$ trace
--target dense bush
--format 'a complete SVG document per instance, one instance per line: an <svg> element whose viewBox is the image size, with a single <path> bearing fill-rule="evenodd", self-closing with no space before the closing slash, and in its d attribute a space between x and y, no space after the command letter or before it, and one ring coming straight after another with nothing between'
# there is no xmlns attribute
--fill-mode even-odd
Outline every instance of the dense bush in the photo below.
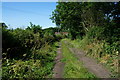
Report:
<svg viewBox="0 0 120 80"><path fill-rule="evenodd" d="M33 79L37 78L41 78L50 77L48 76L52 74L51 70L52 71L54 64L54 59L56 55L56 47L55 42L60 41L57 39L61 39L63 38L62 35L57 36L57 35L54 34L54 28L50 29L48 29L42 30L40 26L33 25L31 22L31 25L27 27L29 28L23 29L18 28L13 30L3 28L3 48L2 47L3 52L2 57L3 55L3 62L2 66L3 70L2 77L4 79L23 78Z"/></svg>
<svg viewBox="0 0 120 80"><path fill-rule="evenodd" d="M93 39L96 40L102 40L103 39L103 35L104 27L100 27L96 26L94 27L93 27L88 31L87 36L88 39L93 40Z"/></svg>
<svg viewBox="0 0 120 80"><path fill-rule="evenodd" d="M7 67L3 67L3 76L2 74L3 79L12 79L17 78L22 79L26 78L27 79L35 79L44 78L50 74L53 67L52 68L53 64L54 63L47 63L46 66L41 66L41 61L39 60L33 60L25 61L19 60L17 61L13 60L15 61L10 64L6 66L9 66Z"/></svg>

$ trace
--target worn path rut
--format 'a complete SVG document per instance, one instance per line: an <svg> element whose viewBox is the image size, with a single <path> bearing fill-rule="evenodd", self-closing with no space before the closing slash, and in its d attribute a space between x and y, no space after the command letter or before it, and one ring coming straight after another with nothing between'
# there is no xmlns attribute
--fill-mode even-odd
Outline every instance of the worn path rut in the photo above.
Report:
<svg viewBox="0 0 120 80"><path fill-rule="evenodd" d="M78 58L82 63L83 61L83 66L90 72L94 74L99 78L104 78L106 80L106 78L110 78L112 74L112 73L105 68L102 64L96 63L98 62L94 59L87 56L86 56L84 52L76 48L70 48L69 46L69 50L74 54L75 54L76 58ZM53 78L63 78L64 67L65 63L61 62L62 57L63 59L62 54L62 49L59 47L57 50L57 55L55 59L55 63L56 63L53 70L54 74L53 73ZM119 80L117 79L111 79L114 80ZM66 45L68 42L65 42Z"/></svg>
<svg viewBox="0 0 120 80"><path fill-rule="evenodd" d="M99 78L110 78L110 75L112 75L111 72L110 72L104 67L100 64L98 64L96 60L87 56L84 55L86 54L78 49L74 48L69 48L71 52L75 54L78 59L83 62L84 68L85 66L88 70L90 72L94 74Z"/></svg>
<svg viewBox="0 0 120 80"><path fill-rule="evenodd" d="M64 64L65 63L61 62L62 56L62 52L61 48L58 48L57 51L57 55L55 59L55 65L53 71L54 75L53 73L53 78L63 78L64 65ZM58 45L61 46L61 45L62 44Z"/></svg>

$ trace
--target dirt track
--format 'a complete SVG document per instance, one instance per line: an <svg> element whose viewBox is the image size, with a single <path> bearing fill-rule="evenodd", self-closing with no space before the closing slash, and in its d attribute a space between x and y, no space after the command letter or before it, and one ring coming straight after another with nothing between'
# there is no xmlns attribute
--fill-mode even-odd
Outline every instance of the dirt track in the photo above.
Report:
<svg viewBox="0 0 120 80"><path fill-rule="evenodd" d="M88 69L88 71L94 74L99 78L110 78L111 73L104 67L100 64L97 64L97 61L89 57L85 56L85 53L79 50L80 49L73 48L69 48L71 52L75 54L78 59L83 62L84 67Z"/></svg>
<svg viewBox="0 0 120 80"><path fill-rule="evenodd" d="M76 48L69 48L70 51L75 54L76 58L78 58L82 63L83 61L83 66L90 72L94 74L99 78L110 78L111 74L112 75L110 71L109 71L104 67L102 66L104 65L98 64L96 60L87 56L85 56L85 53L80 50ZM64 66L66 64L60 61L62 58L62 50L63 49L59 48L57 50L57 55L55 59L55 63L56 63L53 70L54 74L53 73L53 78L63 78ZM66 41L65 44L67 43Z"/></svg>
<svg viewBox="0 0 120 80"><path fill-rule="evenodd" d="M61 48L58 48L57 51L57 55L55 59L55 63L56 63L54 67L53 71L54 75L53 73L53 78L63 78L63 73L64 67L64 63L60 61L62 58L62 53Z"/></svg>

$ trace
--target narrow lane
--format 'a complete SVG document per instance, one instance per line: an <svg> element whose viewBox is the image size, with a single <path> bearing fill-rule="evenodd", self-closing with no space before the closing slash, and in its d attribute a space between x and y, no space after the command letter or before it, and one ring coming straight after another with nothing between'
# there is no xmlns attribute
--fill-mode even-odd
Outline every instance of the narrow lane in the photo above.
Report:
<svg viewBox="0 0 120 80"><path fill-rule="evenodd" d="M110 75L112 75L110 71L108 71L105 67L100 64L98 64L96 60L87 56L84 55L86 54L78 49L74 48L69 48L71 52L75 54L78 59L83 62L84 67L88 69L88 71L89 71L94 74L99 78L110 78Z"/></svg>
<svg viewBox="0 0 120 80"><path fill-rule="evenodd" d="M57 55L55 59L55 63L56 63L54 67L53 71L54 75L53 73L53 78L63 78L64 64L65 63L61 62L62 56L62 49L59 47L57 50ZM61 46L61 45L62 44L58 45Z"/></svg>

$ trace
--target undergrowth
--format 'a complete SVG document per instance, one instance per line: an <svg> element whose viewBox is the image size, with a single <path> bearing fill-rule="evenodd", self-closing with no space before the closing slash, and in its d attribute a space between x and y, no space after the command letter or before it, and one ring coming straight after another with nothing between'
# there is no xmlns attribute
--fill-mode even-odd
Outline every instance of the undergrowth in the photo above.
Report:
<svg viewBox="0 0 120 80"><path fill-rule="evenodd" d="M49 47L49 45L47 45L43 48L39 50L36 50L36 53L33 55L32 55L31 59L25 60L21 60L9 59L5 59L4 63L2 65L2 78L5 79L37 79L44 78L48 78L52 76L52 70L55 63L53 62L56 55L56 47L55 45L50 47ZM50 50L51 47L52 49L52 51L48 51ZM50 48L44 48L47 47L48 47ZM34 50L33 52L35 52Z"/></svg>
<svg viewBox="0 0 120 80"><path fill-rule="evenodd" d="M116 46L114 43L113 46L109 45L107 42L103 41L95 41L91 43L90 43L88 38L86 37L82 40L77 39L72 41L73 40L69 40L69 41L73 46L82 50L86 53L88 54L86 55L96 59L98 62L99 63L100 63L110 70L112 73L111 77L118 77L119 76L118 73L118 63L119 65L118 61L119 57L118 58L118 53L119 53L117 49L116 50Z"/></svg>

